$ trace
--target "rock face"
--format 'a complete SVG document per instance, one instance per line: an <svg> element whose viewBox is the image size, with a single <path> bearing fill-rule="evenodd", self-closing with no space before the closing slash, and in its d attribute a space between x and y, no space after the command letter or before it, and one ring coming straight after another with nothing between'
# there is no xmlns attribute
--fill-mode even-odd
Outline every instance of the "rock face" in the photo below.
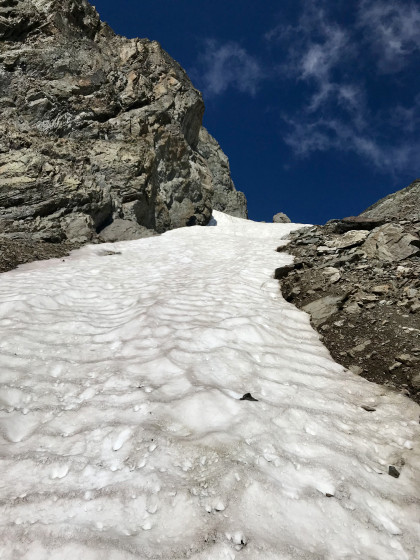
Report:
<svg viewBox="0 0 420 560"><path fill-rule="evenodd" d="M405 189L411 200L405 214L400 205L398 218L393 211L390 215L381 212L376 216L361 216L329 221L326 225L303 229L291 235L291 242L283 249L295 255L296 262L281 279L282 291L286 299L309 313L313 325L319 332L335 360L357 374L405 393L420 403L420 219L411 217L420 203L420 191ZM417 191L417 202L414 196Z"/></svg>
<svg viewBox="0 0 420 560"><path fill-rule="evenodd" d="M245 195L236 191L231 180L227 159L214 139L201 126L204 106L201 94L194 88L185 72L157 43L144 39L128 39L115 35L86 0L0 0L0 234L4 238L58 242L69 241L78 243L96 239L103 229L113 238L141 235L149 230L159 233L176 227L208 223L213 207L241 216L246 216ZM107 229L117 219L116 227Z"/></svg>
<svg viewBox="0 0 420 560"><path fill-rule="evenodd" d="M231 178L229 162L216 140L212 137L204 127L200 128L197 150L207 162L212 178L214 191L212 203L214 209L220 211L224 212L236 217L247 218L247 202L244 194L236 190Z"/></svg>
<svg viewBox="0 0 420 560"><path fill-rule="evenodd" d="M385 218L396 218L400 220L420 220L420 179L417 179L407 187L392 194L380 200L359 215L364 218L374 218L378 219Z"/></svg>

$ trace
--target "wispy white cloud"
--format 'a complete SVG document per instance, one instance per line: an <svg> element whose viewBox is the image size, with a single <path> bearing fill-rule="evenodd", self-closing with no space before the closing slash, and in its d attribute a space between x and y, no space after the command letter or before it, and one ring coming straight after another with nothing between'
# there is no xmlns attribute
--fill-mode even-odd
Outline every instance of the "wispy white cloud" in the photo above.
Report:
<svg viewBox="0 0 420 560"><path fill-rule="evenodd" d="M207 96L213 96L222 94L229 88L233 88L247 94L255 95L263 77L263 72L260 64L256 58L248 53L245 49L235 42L220 43L214 40L206 40L205 49L198 62L201 69L195 72L199 77L200 84L202 88Z"/></svg>
<svg viewBox="0 0 420 560"><path fill-rule="evenodd" d="M414 103L410 106L397 105L393 110L390 122L393 127L403 130L407 133L412 133L418 131L420 128L420 94L418 94L414 100Z"/></svg>
<svg viewBox="0 0 420 560"><path fill-rule="evenodd" d="M328 1L303 0L299 22L294 26L278 26L266 33L265 39L270 46L280 44L286 53L288 63L283 66L283 77L297 80L299 90L299 82L304 82L306 94L299 109L283 116L288 128L284 138L297 157L306 157L314 152L325 152L333 150L355 153L378 169L388 172L415 168L420 158L420 143L403 138L392 144L389 138L395 138L402 129L413 132L420 119L420 96L412 107L396 106L378 110L368 97L365 80L366 72L370 73L376 68L383 72L385 68L397 69L401 64L405 64L413 52L420 47L420 8L404 0L397 3L391 0L359 0L354 23L341 26L328 10ZM367 60L366 51L371 55Z"/></svg>
<svg viewBox="0 0 420 560"><path fill-rule="evenodd" d="M320 30L323 34L316 42L310 41L306 51L302 53L300 68L302 78L313 78L319 81L323 81L328 79L332 68L337 64L343 56L343 51L347 42L346 33L337 26L329 25L321 18L322 26Z"/></svg>
<svg viewBox="0 0 420 560"><path fill-rule="evenodd" d="M387 173L396 173L401 171L418 173L418 162L420 158L420 142L403 141L397 144L393 144L378 140L373 130L358 131L351 122L347 124L343 120L331 118L319 118L313 120L297 118L284 118L289 126L289 132L284 139L298 157L304 158L315 152L325 152L333 150L356 153L368 163L373 164L377 169Z"/></svg>
<svg viewBox="0 0 420 560"><path fill-rule="evenodd" d="M418 3L402 0L361 0L358 12L358 24L365 32L365 38L377 56L377 63L380 70L385 73L398 71L409 62L410 56L416 51L420 51L420 7Z"/></svg>
<svg viewBox="0 0 420 560"><path fill-rule="evenodd" d="M266 33L265 38L268 43L281 43L287 48L287 63L283 65L284 74L305 82L312 86L312 92L305 107L305 111L314 112L328 102L333 102L354 111L356 105L363 102L359 86L353 83L337 83L333 71L347 62L353 53L353 49L348 31L329 19L323 6L323 2L306 1L298 23L295 27L291 26L284 27L280 25Z"/></svg>
<svg viewBox="0 0 420 560"><path fill-rule="evenodd" d="M420 125L420 95L411 103L401 104L390 100L387 106L379 108L371 88L372 76L397 71L413 61L420 52L420 6L411 0L355 0L355 8L347 11L347 17L339 19L333 15L339 13L333 0L300 0L301 11L295 25L278 25L266 33L264 38L273 62L269 71L267 62L255 56L235 42L222 43L212 40L206 41L197 69L198 82L207 97L221 95L230 88L254 96L263 83L279 79L290 87L294 82L296 89L296 102L291 103L288 114L282 116L286 127L284 140L298 157L306 157L315 152L337 151L354 153L378 169L387 172L414 170L420 159L420 144L414 134Z"/></svg>

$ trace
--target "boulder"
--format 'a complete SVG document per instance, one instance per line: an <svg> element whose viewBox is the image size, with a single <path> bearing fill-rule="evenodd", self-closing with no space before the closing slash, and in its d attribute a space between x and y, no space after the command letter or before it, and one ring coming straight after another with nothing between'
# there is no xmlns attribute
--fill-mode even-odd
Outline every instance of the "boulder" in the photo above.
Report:
<svg viewBox="0 0 420 560"><path fill-rule="evenodd" d="M344 218L340 220L332 220L330 223L334 224L334 231L341 234L351 230L371 230L384 224L386 220L377 218L371 218L363 216L350 216Z"/></svg>
<svg viewBox="0 0 420 560"><path fill-rule="evenodd" d="M337 237L330 241L326 241L326 245L330 247L334 247L340 250L349 249L361 245L365 240L369 234L369 231L365 230L351 230L338 237Z"/></svg>
<svg viewBox="0 0 420 560"><path fill-rule="evenodd" d="M344 299L344 296L325 296L314 301L302 307L303 310L311 315L312 322L317 326L322 325L327 319L338 311Z"/></svg>
<svg viewBox="0 0 420 560"><path fill-rule="evenodd" d="M416 236L405 232L402 226L398 224L389 223L372 230L361 248L366 254L368 258L374 258L388 262L399 261L409 258L416 255L420 254L420 239Z"/></svg>
<svg viewBox="0 0 420 560"><path fill-rule="evenodd" d="M284 213L280 212L273 216L273 223L291 223L291 222L290 218Z"/></svg>
<svg viewBox="0 0 420 560"><path fill-rule="evenodd" d="M137 239L149 237L156 235L155 231L146 228L130 220L116 219L109 225L102 230L99 235L101 241L106 242L111 242Z"/></svg>

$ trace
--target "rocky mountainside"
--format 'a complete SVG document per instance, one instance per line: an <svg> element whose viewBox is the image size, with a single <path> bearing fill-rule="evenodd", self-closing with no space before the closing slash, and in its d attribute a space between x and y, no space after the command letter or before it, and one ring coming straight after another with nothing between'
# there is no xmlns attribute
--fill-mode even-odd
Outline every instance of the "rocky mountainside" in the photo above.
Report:
<svg viewBox="0 0 420 560"><path fill-rule="evenodd" d="M420 181L416 181L408 187L380 201L359 216L330 221L324 226L317 226L296 231L286 249L295 255L295 264L277 270L276 275L281 281L284 298L311 314L312 324L318 331L335 360L361 376L401 391L420 403Z"/></svg>
<svg viewBox="0 0 420 560"><path fill-rule="evenodd" d="M402 220L407 220L420 221L420 179L417 179L406 188L391 194L379 201L364 211L361 216L372 218L394 218Z"/></svg>
<svg viewBox="0 0 420 560"><path fill-rule="evenodd" d="M102 239L108 241L130 239L162 232L181 226L207 223L214 208L246 218L246 201L244 195L236 191L231 179L228 161L217 143L201 125L204 107L201 95L192 85L184 70L154 41L118 37L99 17L95 9L85 0L0 0L0 235L3 240L78 244Z"/></svg>

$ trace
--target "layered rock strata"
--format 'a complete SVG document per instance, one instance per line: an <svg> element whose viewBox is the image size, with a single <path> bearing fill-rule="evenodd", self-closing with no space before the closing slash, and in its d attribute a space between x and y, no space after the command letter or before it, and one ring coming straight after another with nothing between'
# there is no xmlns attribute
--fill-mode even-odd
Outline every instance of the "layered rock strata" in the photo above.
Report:
<svg viewBox="0 0 420 560"><path fill-rule="evenodd" d="M201 127L204 105L201 95L192 85L184 70L156 42L145 39L129 39L116 35L99 17L95 9L86 0L0 0L0 236L4 239L29 239L33 242L41 241L82 243L87 241L129 239L187 225L203 225L208 222L213 207L246 217L246 198L233 187L227 159L214 139Z"/></svg>

